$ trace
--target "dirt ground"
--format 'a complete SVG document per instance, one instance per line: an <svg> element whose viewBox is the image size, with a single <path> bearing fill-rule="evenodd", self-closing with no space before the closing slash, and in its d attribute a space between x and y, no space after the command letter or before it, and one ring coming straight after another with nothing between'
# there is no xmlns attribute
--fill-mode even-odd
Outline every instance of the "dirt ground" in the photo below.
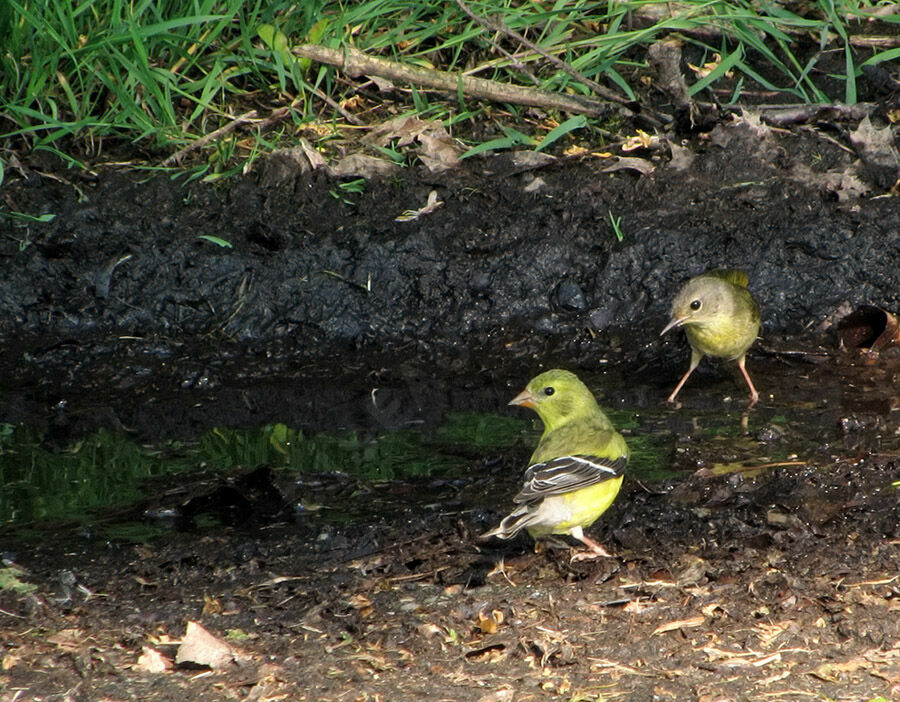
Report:
<svg viewBox="0 0 900 702"><path fill-rule="evenodd" d="M124 427L142 439L188 438L208 428L280 421L311 431L437 417L452 406L500 412L511 387L551 364L596 373L614 364L625 381L606 401L639 411L657 407L686 363L683 338L658 339L674 289L689 275L719 264L746 268L765 320L763 342L751 352L766 418L822 410L798 460L719 474L728 452L696 429L695 407L731 416L745 446L766 447L770 425L742 435L739 401L728 375L700 374L670 418L676 425L671 462L677 477L645 484L633 480L592 531L615 558L570 562L569 544L483 543L476 538L503 514L527 456L473 451L467 477L372 484L339 474L292 480L262 470L243 478L174 478L149 487L155 509L178 506L194 495L208 520L144 544L98 538L91 528L3 529L0 549L34 591L0 590L0 700L530 700L863 700L900 698L900 524L896 357L832 356L836 316L864 303L900 311L900 210L884 160L885 135L856 124L777 130L745 117L684 144L665 141L614 167L602 157L526 168L507 157L438 176L414 169L351 194L321 174L271 166L228 185L181 184L162 177L98 167L93 175L77 174L38 158L7 178L2 197L11 210L57 214L53 222L0 228L5 274L0 282L0 422L34 424L61 446L96 426ZM418 403L402 403L389 419L368 417L353 403L375 379ZM192 621L205 627L218 657L212 668L178 649ZM394 222L403 210L423 206L432 189L445 204L412 224ZM609 228L609 213L623 217L623 242ZM466 397L471 386L493 389L488 401ZM206 234L229 241L231 249L200 238ZM235 494L249 510L235 512Z"/></svg>
<svg viewBox="0 0 900 702"><path fill-rule="evenodd" d="M833 461L761 471L762 476L711 476L699 471L685 478L646 485L629 482L616 504L592 531L614 552L615 558L570 562L570 549L547 547L536 553L525 538L512 543L481 543L476 536L500 516L498 501L513 494L522 456L473 461L472 479L366 484L341 476L308 477L288 489L271 484L268 474L230 483L246 495L285 495L342 508L354 515L350 521L297 512L292 520L256 518L241 526L195 529L143 544L112 543L81 533L40 534L20 541L5 555L28 570L21 579L39 586L33 594L2 593L2 699L246 699L628 700L893 699L900 696L900 509L892 483L900 479L897 454L837 453ZM215 670L195 665L171 666L189 622L199 622L227 648ZM680 462L696 461L701 450L688 441ZM222 496L222 485L211 485L204 494Z"/></svg>

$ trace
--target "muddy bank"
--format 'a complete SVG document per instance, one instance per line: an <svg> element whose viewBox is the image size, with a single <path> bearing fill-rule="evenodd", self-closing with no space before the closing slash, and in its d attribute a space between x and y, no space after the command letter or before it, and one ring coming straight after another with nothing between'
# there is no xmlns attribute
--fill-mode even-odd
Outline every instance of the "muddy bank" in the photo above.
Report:
<svg viewBox="0 0 900 702"><path fill-rule="evenodd" d="M628 329L650 342L662 324L673 292L685 278L713 265L746 267L769 330L796 332L825 318L846 300L900 308L900 207L895 198L853 197L882 192L855 157L812 131L776 134L746 124L720 127L688 148L668 145L642 154L648 175L626 169L603 174L608 161L566 162L524 172L508 157L468 163L465 171L435 177L410 168L391 179L367 182L364 193L348 192L326 176L262 166L250 175L224 185L185 184L160 175L99 167L94 176L61 170L52 163L34 163L25 178L8 176L3 195L10 210L57 215L50 223L2 224L3 278L0 282L0 332L8 339L26 337L121 345L121 337L151 338L169 348L175 339L252 342L288 339L299 357L320 357L340 348L396 348L411 344L483 345L532 335L566 337ZM415 222L395 222L402 210L423 207L432 188L444 205ZM609 222L609 213L622 218L623 241L618 242ZM201 236L215 236L231 245L219 246Z"/></svg>

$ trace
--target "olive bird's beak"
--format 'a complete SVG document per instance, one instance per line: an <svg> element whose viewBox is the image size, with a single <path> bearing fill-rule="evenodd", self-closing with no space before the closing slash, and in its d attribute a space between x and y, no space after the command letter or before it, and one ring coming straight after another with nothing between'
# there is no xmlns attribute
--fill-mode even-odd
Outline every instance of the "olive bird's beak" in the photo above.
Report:
<svg viewBox="0 0 900 702"><path fill-rule="evenodd" d="M529 408L533 408L536 406L536 402L535 398L528 390L524 390L509 402L508 404L521 406Z"/></svg>
<svg viewBox="0 0 900 702"><path fill-rule="evenodd" d="M672 328L680 326L687 321L688 317L681 317L683 318L675 319L671 320L660 333L660 336L664 335L667 332Z"/></svg>

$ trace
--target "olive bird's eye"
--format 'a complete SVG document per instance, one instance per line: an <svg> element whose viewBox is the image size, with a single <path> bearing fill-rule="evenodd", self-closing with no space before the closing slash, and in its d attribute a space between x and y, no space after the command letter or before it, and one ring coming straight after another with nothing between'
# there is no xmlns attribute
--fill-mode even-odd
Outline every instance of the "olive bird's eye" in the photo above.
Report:
<svg viewBox="0 0 900 702"><path fill-rule="evenodd" d="M700 309L702 305L702 303L700 299L694 299L690 304L690 309L694 311L696 311Z"/></svg>
<svg viewBox="0 0 900 702"><path fill-rule="evenodd" d="M552 396L555 392L555 391L554 387L550 386L543 388L543 393L547 396Z"/></svg>

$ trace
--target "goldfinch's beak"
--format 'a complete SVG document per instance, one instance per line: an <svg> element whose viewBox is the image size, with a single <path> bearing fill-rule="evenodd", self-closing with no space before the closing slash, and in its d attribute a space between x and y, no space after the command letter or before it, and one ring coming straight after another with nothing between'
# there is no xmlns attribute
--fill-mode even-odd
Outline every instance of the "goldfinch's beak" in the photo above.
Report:
<svg viewBox="0 0 900 702"><path fill-rule="evenodd" d="M533 408L536 406L536 402L535 398L528 390L524 390L509 402L508 404L521 406L529 408Z"/></svg>
<svg viewBox="0 0 900 702"><path fill-rule="evenodd" d="M683 318L675 319L671 320L660 333L660 337L663 335L671 329L675 327L681 326L686 320L687 322L688 317L681 317Z"/></svg>

